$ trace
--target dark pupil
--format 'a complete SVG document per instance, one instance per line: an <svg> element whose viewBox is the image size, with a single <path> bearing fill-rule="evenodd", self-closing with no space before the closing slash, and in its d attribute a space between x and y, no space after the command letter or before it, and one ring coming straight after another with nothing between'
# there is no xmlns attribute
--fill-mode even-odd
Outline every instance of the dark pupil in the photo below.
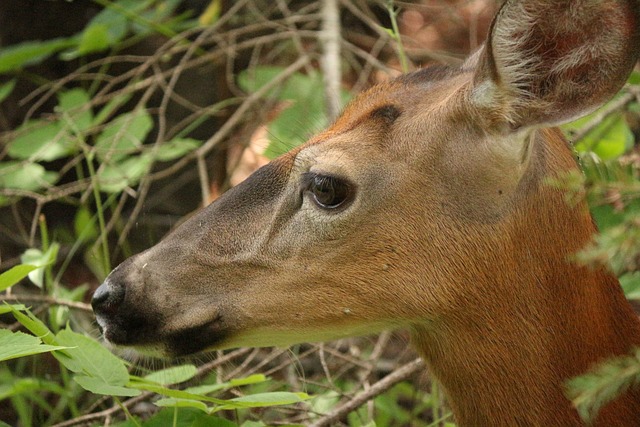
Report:
<svg viewBox="0 0 640 427"><path fill-rule="evenodd" d="M322 176L315 176L312 183L311 190L312 193L316 202L323 207L329 208L333 208L337 207L344 202L348 195L348 187L343 183L332 177Z"/></svg>

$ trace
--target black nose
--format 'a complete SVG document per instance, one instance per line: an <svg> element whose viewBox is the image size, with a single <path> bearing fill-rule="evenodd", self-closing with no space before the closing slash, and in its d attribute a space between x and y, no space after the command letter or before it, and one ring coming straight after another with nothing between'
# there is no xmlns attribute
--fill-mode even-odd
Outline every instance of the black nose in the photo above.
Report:
<svg viewBox="0 0 640 427"><path fill-rule="evenodd" d="M100 285L93 295L91 303L94 311L97 315L101 314L106 315L115 313L124 300L125 294L125 287L121 285L115 285L107 281Z"/></svg>

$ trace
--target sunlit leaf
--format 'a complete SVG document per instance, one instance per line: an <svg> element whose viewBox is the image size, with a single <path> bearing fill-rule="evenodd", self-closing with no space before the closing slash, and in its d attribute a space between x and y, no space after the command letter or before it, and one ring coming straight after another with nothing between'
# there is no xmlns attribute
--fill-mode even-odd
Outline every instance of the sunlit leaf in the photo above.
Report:
<svg viewBox="0 0 640 427"><path fill-rule="evenodd" d="M182 365L157 371L145 376L144 379L165 385L177 384L188 380L194 377L197 372L197 368L193 365Z"/></svg>
<svg viewBox="0 0 640 427"><path fill-rule="evenodd" d="M10 269L0 274L0 291L3 291L8 288L18 283L24 278L32 271L38 268L38 266L22 264L13 267Z"/></svg>
<svg viewBox="0 0 640 427"><path fill-rule="evenodd" d="M139 181L149 170L152 163L152 159L149 153L144 153L138 156L131 157L114 164L107 164L98 174L100 189L105 192L112 193L120 192L127 187L136 185Z"/></svg>
<svg viewBox="0 0 640 427"><path fill-rule="evenodd" d="M58 174L54 172L49 172L42 166L36 163L26 163L14 161L0 163L0 188L17 189L35 191L53 184L58 178Z"/></svg>
<svg viewBox="0 0 640 427"><path fill-rule="evenodd" d="M91 109L86 107L90 104L89 94L84 90L80 88L75 88L69 91L61 92L58 96L59 100L58 111L66 113L73 122L73 130L85 131L92 125L93 119L93 114Z"/></svg>
<svg viewBox="0 0 640 427"><path fill-rule="evenodd" d="M23 311L19 310L17 306L10 306L12 312L17 321L21 323L26 328L34 335L46 344L58 346L59 344L56 339L55 336L45 324L28 310Z"/></svg>
<svg viewBox="0 0 640 427"><path fill-rule="evenodd" d="M72 39L60 38L44 41L29 41L10 46L4 47L0 52L0 73L18 70L26 66L33 65L39 63L48 57L57 52L73 45L76 42Z"/></svg>
<svg viewBox="0 0 640 427"><path fill-rule="evenodd" d="M44 282L44 268L52 263L56 260L59 249L59 244L53 243L46 252L42 252L41 250L34 248L27 249L21 256L21 262L24 264L29 264L37 266L39 267L28 274L30 281L40 288L43 288Z"/></svg>
<svg viewBox="0 0 640 427"><path fill-rule="evenodd" d="M114 355L97 341L93 339L74 332L68 329L63 329L56 336L57 343L70 347L65 352L74 360L73 367L66 366L77 373L96 378L109 385L116 386L123 386L129 382L129 375L123 361ZM91 384L97 384L95 381Z"/></svg>
<svg viewBox="0 0 640 427"><path fill-rule="evenodd" d="M15 87L16 83L16 82L15 78L5 83L1 84L0 85L0 102L4 101L11 93Z"/></svg>
<svg viewBox="0 0 640 427"><path fill-rule="evenodd" d="M137 153L142 145L147 135L152 128L153 122L146 110L138 110L133 112L122 114L106 125L104 129L97 139L95 145L99 161L117 162L132 154Z"/></svg>
<svg viewBox="0 0 640 427"><path fill-rule="evenodd" d="M42 340L37 337L20 332L13 332L6 329L0 329L0 361L36 354L63 349L66 347L58 346L54 346L42 344Z"/></svg>
<svg viewBox="0 0 640 427"><path fill-rule="evenodd" d="M51 122L47 122L43 120L30 120L21 125L16 131L17 137L8 143L8 152L14 159L29 159L35 161L51 161L68 156L74 152L74 143L68 138L68 134L63 129L62 122L58 121Z"/></svg>

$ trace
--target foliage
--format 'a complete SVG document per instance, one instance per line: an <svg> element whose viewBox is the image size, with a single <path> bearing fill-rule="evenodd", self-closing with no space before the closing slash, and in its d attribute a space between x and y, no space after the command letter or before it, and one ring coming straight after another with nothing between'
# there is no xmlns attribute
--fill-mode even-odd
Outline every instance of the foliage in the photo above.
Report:
<svg viewBox="0 0 640 427"><path fill-rule="evenodd" d="M28 105L23 121L0 135L0 210L32 213L31 228L20 253L12 261L12 268L2 265L0 319L5 326L0 331L0 408L9 407L20 425L53 425L66 419L103 421L102 410L115 415L113 426L261 426L274 416L268 408L284 406L301 412L309 407L308 394L285 386L283 380L255 373L224 375L222 370L184 363L158 371L113 354L98 341L86 301L88 290L104 279L116 260L131 253L129 233L137 224L151 184L175 177L188 165L212 158L219 140L232 139L232 132L249 126L250 120L222 129L209 140L190 135L200 124L219 115L230 115L235 107L244 112L261 102L268 107L277 104L275 117L269 121L270 143L265 155L272 158L304 141L311 133L327 125L324 97L316 96L323 84L321 75L311 67L292 69L277 64L289 64L292 50L291 33L274 37L272 52L281 52L284 59L255 66L237 75L237 84L248 96L228 97L205 107L190 104L176 88L176 82L186 71L210 64L245 44L258 52L264 48L263 32L272 30L275 20L266 19L260 27L251 1L244 10L223 16L222 1L212 0L201 14L177 13L181 0L92 0L103 7L78 34L41 41L30 41L0 48L0 102L16 102L16 95L27 83L36 89L20 102ZM383 424L392 416L409 420L416 412L399 405L395 399L420 401L422 392L407 384L401 397L395 393L376 398ZM32 72L34 66L56 60L78 69L57 81L46 81ZM126 51L140 41L160 36L162 43L153 56L135 58ZM288 370L296 360L318 359L318 346L291 359L292 352L272 350L282 361L280 370ZM336 391L312 384L303 387L320 401L335 402ZM79 266L93 274L89 283L73 284L68 282L69 271ZM351 426L376 425L372 416L364 410L349 417ZM167 110L178 104L192 113L176 124L169 121ZM61 205L71 218L52 218L43 213L49 205ZM323 357L323 362L343 370L345 364L340 352ZM357 390L364 382L335 378L337 388ZM155 409L133 412L137 398L152 402ZM242 39L244 18L254 28L254 41ZM217 30L218 20L232 22L229 39ZM317 419L333 408L316 406L308 417ZM299 15L314 25L314 9ZM281 28L288 29L290 16L279 17ZM119 76L111 71L123 66L130 69ZM252 354L242 364L251 370ZM344 104L350 95L345 90L340 95ZM198 177L203 188L207 186L206 177ZM260 94L260 90L270 85L276 88ZM368 370L350 368L361 375ZM372 346L364 340L363 349Z"/></svg>
<svg viewBox="0 0 640 427"><path fill-rule="evenodd" d="M588 373L573 379L568 383L568 393L583 420L590 425L595 419L599 410L607 403L630 388L640 386L640 349L635 349L631 355L611 359L599 365Z"/></svg>
<svg viewBox="0 0 640 427"><path fill-rule="evenodd" d="M579 138L575 145L581 161L583 174L570 174L556 183L566 190L568 201L572 203L582 197L587 197L600 232L587 247L575 255L575 261L596 268L604 266L617 275L628 299L640 299L640 151L634 143L634 136L626 118L629 114L637 114L640 109L638 98L640 91L640 73L634 72L630 78L628 87L612 101L594 113L564 127L570 138L578 134ZM636 349L628 356L624 356L605 361L589 372L568 382L567 386L568 394L584 420L589 423L595 418L600 408L630 387L637 387L640 383L640 349Z"/></svg>
<svg viewBox="0 0 640 427"><path fill-rule="evenodd" d="M0 330L0 402L11 407L21 425L44 425L112 410L118 426L263 426L271 420L266 408L283 406L307 412L303 421L317 420L384 371L377 365L400 364L407 345L389 344L382 335L377 342L351 341L330 347L321 346L238 352L242 368L279 372L272 378L257 373L226 375L187 363L159 370L132 363L106 350L94 336L90 317L84 315L87 290L105 277L117 259L132 252L129 232L136 228L151 185L168 178L178 182L187 165L206 164L217 150L259 121L268 123L269 146L264 154L270 159L292 148L328 123L321 91L322 77L308 61L291 70L292 55L315 59L318 31L317 9L295 15L274 5L276 19L250 2L226 15L221 0L212 0L201 14L177 13L181 0L93 0L103 8L75 35L42 41L29 41L0 49L0 103L10 100L25 80L39 86L25 101L31 105L20 124L0 136L0 207L33 213L29 235L10 269L3 263L0 284L2 321L15 322ZM575 258L578 262L606 266L619 275L628 298L640 299L640 162L626 114L640 111L637 101L640 75L635 73L624 92L601 110L564 128L580 153L585 174L568 176L562 183L570 199L586 196L603 233ZM350 413L346 421L350 426L399 425L452 425L434 390L426 392L408 381L371 400L375 411L362 407ZM590 420L601 406L619 392L638 383L639 353L617 359L570 383L571 395L584 418ZM181 97L175 82L188 70L227 61L226 67L233 71L233 57L250 48L252 67L226 79L241 90L202 108ZM55 82L32 75L31 67L53 59L77 66L77 71ZM386 32L370 17L384 43L394 42L405 70L408 66L392 3L385 1L393 29ZM160 47L149 57L131 58L126 49L147 38L161 36ZM67 224L48 225L42 209L51 204L63 205L72 214ZM220 115L229 120L208 139L191 134L202 123ZM348 43L353 55L366 58L366 66L352 65L364 83L378 59ZM92 273L92 281L73 286L64 275L78 262ZM191 112L176 124L167 120L169 106L178 104ZM322 367L310 381L298 378L296 363ZM134 399L143 397L156 408L142 413L133 412ZM108 76L111 70L131 61L134 65L121 75ZM204 191L210 185L202 169L198 181ZM282 32L268 38L263 35L275 28ZM345 90L340 95L344 104L350 96ZM387 347L390 355L370 348ZM222 79L221 74L207 77L208 81ZM227 36L221 23L231 28ZM22 300L35 306L15 303Z"/></svg>

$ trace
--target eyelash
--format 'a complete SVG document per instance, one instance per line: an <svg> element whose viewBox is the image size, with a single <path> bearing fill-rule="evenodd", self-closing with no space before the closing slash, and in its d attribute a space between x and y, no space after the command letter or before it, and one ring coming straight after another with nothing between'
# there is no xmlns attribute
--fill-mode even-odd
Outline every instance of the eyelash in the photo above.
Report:
<svg viewBox="0 0 640 427"><path fill-rule="evenodd" d="M324 175L311 172L303 174L302 181L302 191L310 193L312 199L317 206L326 210L331 210L339 208L352 199L353 193L353 186L347 180L329 175Z"/></svg>

